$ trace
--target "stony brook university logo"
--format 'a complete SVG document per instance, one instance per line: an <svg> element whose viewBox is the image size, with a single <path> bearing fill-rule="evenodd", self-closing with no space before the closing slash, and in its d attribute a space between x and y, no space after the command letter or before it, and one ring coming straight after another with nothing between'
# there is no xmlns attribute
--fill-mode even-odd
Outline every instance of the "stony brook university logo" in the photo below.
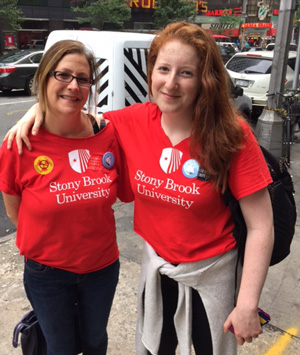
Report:
<svg viewBox="0 0 300 355"><path fill-rule="evenodd" d="M74 150L68 153L69 161L71 168L75 171L79 173L82 173L86 171L88 167L89 160L91 156L89 150L81 149L77 150Z"/></svg>
<svg viewBox="0 0 300 355"><path fill-rule="evenodd" d="M176 149L172 148L164 148L162 152L160 159L160 166L163 171L167 174L170 174L174 172L179 169L183 153L180 151Z"/></svg>

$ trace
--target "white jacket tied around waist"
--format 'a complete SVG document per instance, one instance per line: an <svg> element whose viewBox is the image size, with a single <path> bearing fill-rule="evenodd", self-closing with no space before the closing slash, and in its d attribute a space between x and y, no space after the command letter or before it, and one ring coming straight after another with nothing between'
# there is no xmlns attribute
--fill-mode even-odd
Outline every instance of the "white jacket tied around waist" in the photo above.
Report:
<svg viewBox="0 0 300 355"><path fill-rule="evenodd" d="M136 341L137 355L147 355L147 349L154 355L158 353L163 322L162 301L160 282L160 273L178 282L178 304L174 318L174 322L180 350L180 355L191 355L192 294L193 287L200 295L206 311L210 327L214 355L234 355L238 351L234 335L230 333L224 334L223 325L234 306L235 280L235 272L237 253L234 249L222 255L197 262L189 263L182 263L177 266L172 265L156 254L149 244L145 243L142 261L142 265L138 295L138 317Z"/></svg>

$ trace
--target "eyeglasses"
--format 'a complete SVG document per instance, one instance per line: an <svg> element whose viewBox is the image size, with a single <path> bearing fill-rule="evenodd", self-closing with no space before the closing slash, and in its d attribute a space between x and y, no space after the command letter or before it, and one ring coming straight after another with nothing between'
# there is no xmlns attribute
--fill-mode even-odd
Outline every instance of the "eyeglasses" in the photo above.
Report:
<svg viewBox="0 0 300 355"><path fill-rule="evenodd" d="M57 80L66 83L70 83L74 80L72 79L76 79L78 85L82 87L90 87L92 86L94 82L93 79L92 79L85 77L77 77L65 72L57 71L52 71L48 73L50 74L49 75L54 77Z"/></svg>

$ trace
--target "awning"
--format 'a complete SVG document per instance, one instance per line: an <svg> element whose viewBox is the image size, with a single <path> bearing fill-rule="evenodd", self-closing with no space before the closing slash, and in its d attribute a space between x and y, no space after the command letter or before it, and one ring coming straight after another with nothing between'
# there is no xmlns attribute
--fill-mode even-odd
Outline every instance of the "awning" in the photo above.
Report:
<svg viewBox="0 0 300 355"><path fill-rule="evenodd" d="M213 37L219 39L230 39L230 37L223 35L212 34Z"/></svg>

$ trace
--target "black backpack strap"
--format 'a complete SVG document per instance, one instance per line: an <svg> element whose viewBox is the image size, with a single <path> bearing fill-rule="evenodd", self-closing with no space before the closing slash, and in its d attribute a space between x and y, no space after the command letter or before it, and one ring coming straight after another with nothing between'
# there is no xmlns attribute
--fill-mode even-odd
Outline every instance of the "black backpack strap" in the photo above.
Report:
<svg viewBox="0 0 300 355"><path fill-rule="evenodd" d="M235 198L232 193L228 185L227 186L224 195L225 205L229 207L230 209L234 224L233 235L237 243L238 251L238 260L239 260L243 263L244 256L244 252L246 241L247 233L247 229L241 209L239 203Z"/></svg>

